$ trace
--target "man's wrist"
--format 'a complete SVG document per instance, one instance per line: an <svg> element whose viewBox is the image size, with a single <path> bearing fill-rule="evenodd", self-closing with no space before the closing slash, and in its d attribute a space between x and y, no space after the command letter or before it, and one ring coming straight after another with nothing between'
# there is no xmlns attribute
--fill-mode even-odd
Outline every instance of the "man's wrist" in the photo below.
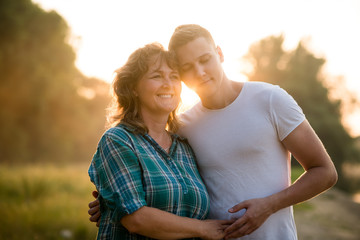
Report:
<svg viewBox="0 0 360 240"><path fill-rule="evenodd" d="M276 212L282 208L281 206L281 202L277 195L275 194L273 195L271 195L267 197L268 207L268 209L270 212L272 214Z"/></svg>

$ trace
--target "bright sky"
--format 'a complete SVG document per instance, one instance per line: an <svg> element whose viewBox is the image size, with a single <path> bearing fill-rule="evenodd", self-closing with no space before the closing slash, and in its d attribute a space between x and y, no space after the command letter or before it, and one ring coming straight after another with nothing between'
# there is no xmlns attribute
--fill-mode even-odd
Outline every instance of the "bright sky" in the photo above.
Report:
<svg viewBox="0 0 360 240"><path fill-rule="evenodd" d="M175 27L182 24L191 23L200 24L211 32L217 44L221 46L225 56L224 67L228 77L232 79L246 80L240 73L242 63L238 60L247 52L250 45L256 41L271 35L285 34L285 48L293 49L301 39L308 39L310 51L328 60L324 70L328 74L335 76L341 75L345 77L347 87L356 92L360 97L360 73L359 69L360 45L360 0L254 0L250 1L230 0L133 0L129 1L113 0L32 0L47 10L53 9L65 18L70 26L72 34L70 41L77 51L77 66L85 75L97 77L107 81L111 81L113 71L124 64L130 54L137 48L154 41L160 42L166 47L169 39ZM353 114L346 119L346 123L350 126L352 135L360 135L360 107L358 112ZM184 104L191 104L196 97L189 90L184 90L183 100Z"/></svg>

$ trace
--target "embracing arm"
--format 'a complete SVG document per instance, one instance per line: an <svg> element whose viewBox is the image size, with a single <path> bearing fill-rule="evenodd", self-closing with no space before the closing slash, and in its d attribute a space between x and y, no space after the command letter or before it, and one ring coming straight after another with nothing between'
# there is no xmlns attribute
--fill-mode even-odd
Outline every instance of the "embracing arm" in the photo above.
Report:
<svg viewBox="0 0 360 240"><path fill-rule="evenodd" d="M229 220L201 220L178 216L158 209L145 206L141 208L129 215L124 216L121 220L122 225L130 232L146 236L157 239L179 239L195 237L199 237L205 239L222 239L225 235L224 231L226 227L230 225L233 221Z"/></svg>
<svg viewBox="0 0 360 240"><path fill-rule="evenodd" d="M174 239L194 237L200 237L210 239L221 239L225 236L224 229L232 222L227 220L212 220L204 221L180 216L158 209L147 206L142 178L142 170L137 156L131 147L127 143L126 138L117 128L101 139L97 152L94 157L90 168L89 173L98 190L105 208L111 212L111 221L120 222L129 232L138 234L157 239ZM94 219L89 219L92 221L99 216L99 201L95 200L94 204L90 204L89 215L95 214ZM93 193L94 197L98 194ZM93 207L94 211L90 211Z"/></svg>
<svg viewBox="0 0 360 240"><path fill-rule="evenodd" d="M92 222L96 222L96 226L99 227L100 223L100 215L101 217L100 208L100 203L98 197L99 194L98 193L95 189L92 193L92 195L95 199L96 200L92 201L88 204L89 208L88 213L90 216L89 220Z"/></svg>
<svg viewBox="0 0 360 240"><path fill-rule="evenodd" d="M234 222L234 220L200 220L177 216L173 214L145 206L129 215L124 216L121 220L122 225L130 232L158 239L174 239L195 237L199 237L205 239L220 239L225 236L224 229ZM89 209L90 221L96 222L99 227L100 213L100 201L97 199L89 203ZM92 196L97 197L98 193L94 191Z"/></svg>
<svg viewBox="0 0 360 240"><path fill-rule="evenodd" d="M247 209L246 213L226 230L228 234L226 238L238 237L250 234L263 224L264 221L272 214L283 208L305 201L312 198L333 186L337 180L337 173L333 164L322 143L308 122L305 120L282 141L283 144L288 151L290 151L297 161L301 164L305 171L293 184L284 190L264 198L252 199L239 203L229 210L229 212L236 212L243 208Z"/></svg>

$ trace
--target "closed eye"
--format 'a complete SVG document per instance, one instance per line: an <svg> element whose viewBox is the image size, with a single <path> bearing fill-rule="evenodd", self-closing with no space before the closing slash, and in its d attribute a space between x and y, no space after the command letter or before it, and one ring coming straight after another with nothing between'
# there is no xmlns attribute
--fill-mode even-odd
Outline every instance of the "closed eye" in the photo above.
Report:
<svg viewBox="0 0 360 240"><path fill-rule="evenodd" d="M203 64L204 63L208 62L210 60L211 56L212 55L207 55L209 54L202 56L199 61L199 62Z"/></svg>
<svg viewBox="0 0 360 240"><path fill-rule="evenodd" d="M190 70L191 70L192 66L193 65L187 64L181 67L181 72L186 72Z"/></svg>

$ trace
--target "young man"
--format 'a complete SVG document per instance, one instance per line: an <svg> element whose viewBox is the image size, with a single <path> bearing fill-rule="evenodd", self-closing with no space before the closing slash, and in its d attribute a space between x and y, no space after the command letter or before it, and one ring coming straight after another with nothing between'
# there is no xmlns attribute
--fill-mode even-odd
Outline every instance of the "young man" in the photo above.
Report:
<svg viewBox="0 0 360 240"><path fill-rule="evenodd" d="M290 95L279 87L266 83L244 82L234 82L227 78L221 65L224 59L221 49L215 45L213 38L207 30L198 25L191 24L177 27L174 32L169 44L169 50L174 51L177 56L182 80L199 95L201 102L181 116L184 125L178 133L188 139L196 154L199 169L210 195L210 217L218 219L238 218L227 230L226 238L257 239L297 239L296 229L293 216L292 205L308 200L333 186L337 180L337 173L331 160L319 139L307 121L301 109ZM290 181L290 153L303 166L305 172L292 186Z"/></svg>

